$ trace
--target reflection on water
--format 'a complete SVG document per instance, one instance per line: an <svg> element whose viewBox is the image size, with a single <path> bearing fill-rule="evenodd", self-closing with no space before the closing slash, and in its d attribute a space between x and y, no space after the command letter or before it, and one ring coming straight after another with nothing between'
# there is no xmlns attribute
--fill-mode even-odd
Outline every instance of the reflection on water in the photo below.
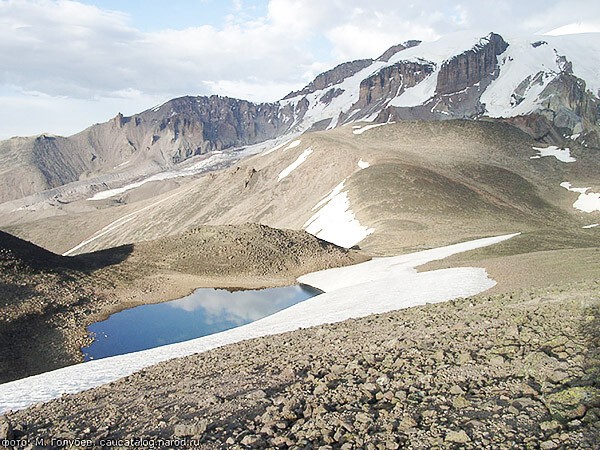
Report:
<svg viewBox="0 0 600 450"><path fill-rule="evenodd" d="M212 334L252 322L319 294L319 291L305 286L289 286L285 287L257 290L230 291L215 289L199 289L187 297L165 303L139 306L110 316L108 320L92 324L88 329L95 337L95 341L88 347L82 349L85 360L96 359L143 350Z"/></svg>

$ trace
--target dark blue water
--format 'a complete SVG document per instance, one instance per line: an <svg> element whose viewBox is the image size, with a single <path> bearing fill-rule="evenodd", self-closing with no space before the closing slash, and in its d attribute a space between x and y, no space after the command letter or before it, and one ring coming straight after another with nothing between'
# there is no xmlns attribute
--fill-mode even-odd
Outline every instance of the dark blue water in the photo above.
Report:
<svg viewBox="0 0 600 450"><path fill-rule="evenodd" d="M208 335L236 327L255 321L319 294L318 290L305 286L288 286L276 288L257 290L230 291L218 289L203 288L184 298L164 303L140 306L114 314L104 321L95 323L88 327L88 331L96 338L90 346L82 349L85 361L138 351Z"/></svg>

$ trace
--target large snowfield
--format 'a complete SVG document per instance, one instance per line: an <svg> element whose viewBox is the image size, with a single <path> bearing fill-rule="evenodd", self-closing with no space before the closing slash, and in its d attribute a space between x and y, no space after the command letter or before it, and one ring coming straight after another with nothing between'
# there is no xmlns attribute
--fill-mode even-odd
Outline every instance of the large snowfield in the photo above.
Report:
<svg viewBox="0 0 600 450"><path fill-rule="evenodd" d="M495 244L516 236L512 234L476 240L395 257L380 258L353 266L317 272L300 277L299 282L319 288L324 293L265 318L238 328L188 341L143 351L84 363L0 385L0 413L21 409L36 403L50 400L66 393L75 393L108 383L165 360L207 351L214 348L248 339L329 323L430 303L435 303L477 294L496 285L483 268L462 267L418 273L415 267L455 254Z"/></svg>
<svg viewBox="0 0 600 450"><path fill-rule="evenodd" d="M585 33L561 35L533 35L525 37L503 36L508 45L507 49L498 56L499 74L482 93L481 102L485 107L487 117L513 117L530 113L542 107L544 98L541 94L547 86L564 71L566 62L571 64L572 73L586 82L587 89L597 95L600 90L600 77L597 69L600 64L600 33ZM377 59L361 70L337 83L304 95L300 94L279 102L283 106L289 105L297 109L302 102L308 102L308 109L297 131L304 131L315 123L327 119L331 120L327 128L333 128L342 123L351 123L356 120L373 121L378 116L377 112L367 117L362 116L356 106L360 93L360 85L363 80L395 64L406 61L428 64L435 68L432 73L416 85L399 91L397 95L386 99L387 106L404 107L414 107L426 104L435 96L438 76L443 63L458 55L489 42L489 38L469 32L457 32L432 42L426 42L397 52L386 62ZM333 100L322 100L328 91L338 93ZM353 131L359 135L370 128Z"/></svg>

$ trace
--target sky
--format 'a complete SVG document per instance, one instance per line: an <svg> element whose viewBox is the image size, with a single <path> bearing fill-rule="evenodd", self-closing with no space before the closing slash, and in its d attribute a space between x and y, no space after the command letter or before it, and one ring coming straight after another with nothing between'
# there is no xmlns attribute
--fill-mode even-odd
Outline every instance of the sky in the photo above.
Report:
<svg viewBox="0 0 600 450"><path fill-rule="evenodd" d="M480 32L482 36L493 30L507 36L545 33L554 30L600 30L600 6L589 0L465 0L461 1L431 0L424 2L395 0L179 0L0 0L0 138L47 133L69 135L121 113L131 115L181 95L226 95L254 101L275 101L307 84L319 73L345 61L362 58L375 58L391 46L410 39L433 40L461 31Z"/></svg>

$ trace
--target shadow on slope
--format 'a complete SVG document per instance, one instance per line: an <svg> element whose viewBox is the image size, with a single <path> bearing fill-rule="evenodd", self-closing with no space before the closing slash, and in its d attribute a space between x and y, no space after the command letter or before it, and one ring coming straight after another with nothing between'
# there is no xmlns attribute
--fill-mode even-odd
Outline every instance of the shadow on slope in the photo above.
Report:
<svg viewBox="0 0 600 450"><path fill-rule="evenodd" d="M64 366L67 362L75 362L73 355L69 353L69 347L77 346L65 332L68 323L76 324L81 317L75 311L90 309L98 300L98 290L106 282L96 279L92 273L106 267L119 264L131 254L132 246L126 246L80 257L64 257L56 254L0 230L0 342L0 383Z"/></svg>
<svg viewBox="0 0 600 450"><path fill-rule="evenodd" d="M73 270L89 273L110 266L118 264L126 260L133 250L133 245L125 245L96 252L70 257L65 257L54 253L32 243L0 230L0 266L5 271L18 271L24 275L28 269L32 271L49 271L56 272Z"/></svg>

